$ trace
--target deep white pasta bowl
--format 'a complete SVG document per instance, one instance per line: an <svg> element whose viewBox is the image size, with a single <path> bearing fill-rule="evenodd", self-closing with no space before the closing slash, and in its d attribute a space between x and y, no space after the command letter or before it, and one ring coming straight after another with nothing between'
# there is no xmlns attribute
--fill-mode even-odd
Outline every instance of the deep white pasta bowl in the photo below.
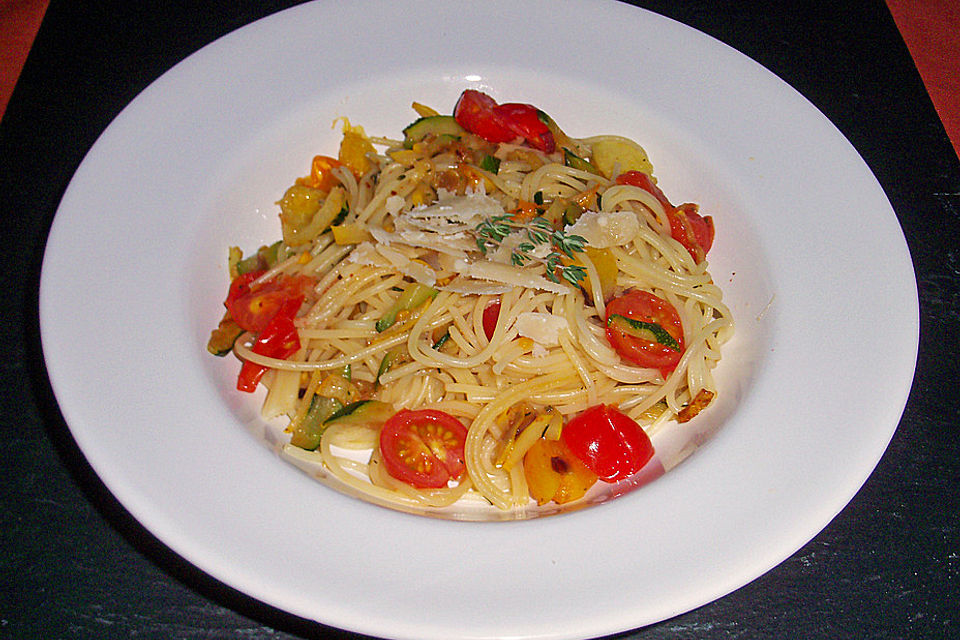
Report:
<svg viewBox="0 0 960 640"><path fill-rule="evenodd" d="M789 86L741 54L676 22L619 3L585 0L557 6L549 2L309 3L256 22L198 51L153 83L120 114L91 149L63 197L46 248L40 294L41 332L49 376L63 414L83 454L120 502L157 537L199 568L255 598L303 617L362 633L401 638L574 638L607 634L656 622L729 593L779 563L819 532L856 492L880 458L896 427L913 377L918 331L916 287L906 245L889 202L861 158L830 122ZM211 358L204 347L226 287L225 247L266 243L278 235L274 202L314 154L336 148L335 118L344 116L373 134L396 135L412 118L412 100L446 111L468 86L543 108L574 137L613 132L639 140L650 153L663 190L678 200L698 202L718 225L709 268L734 313L737 331L716 371L718 402L692 422L656 434L657 464L637 480L641 490L605 486L594 497L601 505L544 518L457 507L431 518L379 507L321 484L276 455L276 429L259 416L259 399L235 392L236 360ZM581 35L585 15L604 40L591 49L555 46ZM422 588L431 590L431 615L423 615ZM548 16L550 28L526 29Z"/></svg>

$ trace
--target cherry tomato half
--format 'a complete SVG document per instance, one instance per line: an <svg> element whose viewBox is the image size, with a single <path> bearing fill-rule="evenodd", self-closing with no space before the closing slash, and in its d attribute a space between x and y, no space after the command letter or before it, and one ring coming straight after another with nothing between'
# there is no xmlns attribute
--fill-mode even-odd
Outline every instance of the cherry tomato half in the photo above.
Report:
<svg viewBox="0 0 960 640"><path fill-rule="evenodd" d="M455 106L453 115L458 124L489 142L496 143L512 141L518 135L506 125L496 111L497 103L493 98L479 91L468 89L462 93Z"/></svg>
<svg viewBox="0 0 960 640"><path fill-rule="evenodd" d="M264 272L254 271L240 276L233 281L225 304L231 316L245 331L260 332L282 311L293 317L304 299L304 292L315 283L311 278L304 276L292 276L281 275L258 284L250 284ZM289 313L291 306L293 313Z"/></svg>
<svg viewBox="0 0 960 640"><path fill-rule="evenodd" d="M702 262L712 245L715 233L712 217L708 216L704 217L699 215L697 204L685 203L675 208L673 215L669 217L671 228L671 235L685 247L697 263Z"/></svg>
<svg viewBox="0 0 960 640"><path fill-rule="evenodd" d="M501 304L498 299L489 303L484 309L482 313L482 324L485 335L489 342L492 338L498 323L500 314Z"/></svg>
<svg viewBox="0 0 960 640"><path fill-rule="evenodd" d="M701 263L712 246L715 234L715 230L712 217L708 216L704 217L699 214L697 205L688 203L674 207L659 188L653 182L648 174L634 170L622 174L616 178L616 184L636 186L643 189L654 196L664 206L671 229L671 236L683 245L691 255L696 263Z"/></svg>
<svg viewBox="0 0 960 640"><path fill-rule="evenodd" d="M505 125L518 136L523 138L529 145L545 153L552 153L556 147L553 134L545 123L540 118L540 112L532 104L506 103L496 107L495 112L499 114Z"/></svg>
<svg viewBox="0 0 960 640"><path fill-rule="evenodd" d="M571 452L601 479L607 482L616 482L636 473L652 458L654 451L652 443L640 425L613 406L600 404L593 406L571 420L562 430L561 437Z"/></svg>
<svg viewBox="0 0 960 640"><path fill-rule="evenodd" d="M405 409L393 415L383 426L379 438L381 456L386 470L392 477L418 488L444 488L450 480L459 478L465 472L464 447L468 429L452 415L437 410L427 409L413 411Z"/></svg>
<svg viewBox="0 0 960 640"><path fill-rule="evenodd" d="M546 153L552 153L555 149L555 141L552 133L546 123L541 120L539 110L530 104L508 103L500 105L491 97L484 93L474 90L464 90L454 108L454 118L462 127L489 142L496 143L509 142L518 137L524 139L527 144Z"/></svg>
<svg viewBox="0 0 960 640"><path fill-rule="evenodd" d="M610 343L621 357L640 366L660 369L665 377L675 368L684 350L683 331L679 315L671 303L648 292L637 290L632 290L610 301L606 307L606 333ZM635 331L619 322L617 316L648 325L649 331ZM649 340L636 334L648 336Z"/></svg>
<svg viewBox="0 0 960 640"><path fill-rule="evenodd" d="M262 270L253 270L238 276L231 281L225 303L228 308L232 304L239 298L246 295L250 292L251 283L266 272Z"/></svg>
<svg viewBox="0 0 960 640"><path fill-rule="evenodd" d="M329 193L332 188L341 182L332 172L333 169L342 166L342 163L337 159L328 156L318 155L313 158L311 165L311 171L310 175L296 180L297 184L321 190L325 193Z"/></svg>
<svg viewBox="0 0 960 640"><path fill-rule="evenodd" d="M252 348L253 352L265 356L284 360L298 351L301 345L298 332L292 320L301 302L296 301L296 307L290 309L290 305L269 321L267 325L260 333L256 342ZM249 361L245 361L238 376L237 389L241 391L253 393L267 368L259 364Z"/></svg>

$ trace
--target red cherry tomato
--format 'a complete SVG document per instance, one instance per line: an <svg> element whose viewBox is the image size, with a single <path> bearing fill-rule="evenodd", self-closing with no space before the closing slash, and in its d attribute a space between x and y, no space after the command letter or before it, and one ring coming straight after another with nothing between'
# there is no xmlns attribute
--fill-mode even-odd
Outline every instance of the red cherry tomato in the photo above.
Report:
<svg viewBox="0 0 960 640"><path fill-rule="evenodd" d="M294 316L300 305L300 301L294 300L297 305L290 304L274 317L260 333L256 342L252 348L252 352L272 358L284 359L294 354L301 346L298 333L293 321ZM267 368L261 365L249 361L244 361L238 377L237 390L253 393Z"/></svg>
<svg viewBox="0 0 960 640"><path fill-rule="evenodd" d="M490 142L496 143L512 141L518 135L502 121L501 117L496 111L497 103L493 98L479 91L467 89L463 92L455 106L453 115L456 121L467 130Z"/></svg>
<svg viewBox="0 0 960 640"><path fill-rule="evenodd" d="M659 188L653 182L648 174L638 171L630 171L616 177L616 184L636 186L641 188L653 195L664 206L671 229L671 236L685 247L697 263L703 262L713 243L715 232L712 217L699 215L697 205L688 203L674 207Z"/></svg>
<svg viewBox="0 0 960 640"><path fill-rule="evenodd" d="M281 310L294 305L294 314L304 299L304 292L315 283L311 278L304 276L293 276L279 275L264 282L256 284L250 284L264 272L256 271L239 276L232 283L225 304L232 318L246 331L261 332Z"/></svg>
<svg viewBox="0 0 960 640"><path fill-rule="evenodd" d="M254 270L238 276L232 280L230 284L227 297L224 304L229 308L230 305L235 303L237 299L248 294L250 290L251 283L266 272L262 270Z"/></svg>
<svg viewBox="0 0 960 640"><path fill-rule="evenodd" d="M507 103L498 106L494 109L501 117L507 127L518 136L523 138L529 145L545 153L552 153L555 149L555 141L552 133L547 126L540 118L540 111L530 104Z"/></svg>
<svg viewBox="0 0 960 640"><path fill-rule="evenodd" d="M496 300L488 304L484 309L482 315L482 322L483 330L489 342L492 338L498 323L501 306L500 300Z"/></svg>
<svg viewBox="0 0 960 640"><path fill-rule="evenodd" d="M601 479L607 482L616 482L636 473L652 458L654 451L652 443L640 425L614 407L602 404L593 406L571 420L562 430L561 437L573 454Z"/></svg>
<svg viewBox="0 0 960 640"><path fill-rule="evenodd" d="M552 153L555 149L555 140L547 125L541 120L539 110L530 104L508 103L500 105L490 96L475 90L465 90L461 95L454 109L454 116L457 122L467 130L492 143L509 142L519 137L525 140L527 144L546 153Z"/></svg>
<svg viewBox="0 0 960 640"><path fill-rule="evenodd" d="M441 411L428 409L413 411L404 409L393 416L383 425L380 435L380 452L386 470L394 478L419 488L439 488L447 486L449 480L458 478L465 472L464 449L467 430L461 422L452 416Z"/></svg>
<svg viewBox="0 0 960 640"><path fill-rule="evenodd" d="M712 217L708 216L704 217L699 215L697 204L686 203L676 207L672 216L668 216L671 224L671 235L685 247L697 263L702 262L712 245L715 234L715 230Z"/></svg>
<svg viewBox="0 0 960 640"><path fill-rule="evenodd" d="M683 331L679 315L674 307L667 301L645 291L633 290L610 301L606 306L606 333L609 341L621 357L640 366L660 369L665 378L675 367L684 351ZM672 338L675 346L663 343L671 341L665 339L657 340L654 332L649 333L652 339L645 339L619 327L616 321L610 322L614 316L622 316L629 319L658 326Z"/></svg>
<svg viewBox="0 0 960 640"><path fill-rule="evenodd" d="M292 276L280 275L261 283L253 284L265 271L259 270L240 275L232 281L225 304L231 316L243 330L259 333L252 352L269 357L281 359L287 358L300 348L299 336L293 321L305 298L305 291L316 282L307 276ZM267 368L246 360L242 365L237 384L238 390L252 393L255 389Z"/></svg>

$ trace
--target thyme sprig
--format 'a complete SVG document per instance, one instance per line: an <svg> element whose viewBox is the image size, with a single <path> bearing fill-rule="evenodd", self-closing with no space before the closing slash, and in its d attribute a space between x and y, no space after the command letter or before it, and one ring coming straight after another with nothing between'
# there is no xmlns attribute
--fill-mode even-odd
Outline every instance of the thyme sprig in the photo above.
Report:
<svg viewBox="0 0 960 640"><path fill-rule="evenodd" d="M513 248L510 258L513 265L521 267L529 263L543 263L546 268L545 277L556 283L561 283L561 278L578 287L580 281L586 278L586 268L580 265L563 265L563 255L575 260L574 254L584 251L586 239L581 236L554 229L549 220L539 216L526 221L519 221L511 213L488 218L477 225L474 231L477 246L484 255L500 246L506 237L517 232L524 234L524 239ZM542 258L533 253L537 247L549 244L552 250Z"/></svg>

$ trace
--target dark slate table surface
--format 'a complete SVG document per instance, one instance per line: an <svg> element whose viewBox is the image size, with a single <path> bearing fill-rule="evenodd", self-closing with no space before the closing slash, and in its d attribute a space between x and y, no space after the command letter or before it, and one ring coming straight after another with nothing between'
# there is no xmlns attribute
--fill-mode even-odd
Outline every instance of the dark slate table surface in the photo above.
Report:
<svg viewBox="0 0 960 640"><path fill-rule="evenodd" d="M3 311L0 315L0 418L3 478L0 484L0 638L354 638L358 636L293 617L249 598L193 568L140 526L100 483L73 442L46 380L38 335L37 284L46 235L67 182L96 138L131 99L176 62L227 32L294 3L245 0L209 0L205 2L52 2L0 128L0 181ZM785 79L827 115L860 152L887 193L906 235L917 274L921 306L920 356L911 396L896 434L881 462L856 497L822 532L782 564L732 594L668 621L615 636L622 639L697 638L883 638L960 637L958 500L960 404L957 400L960 288L960 166L885 4L880 0L848 2L767 2L638 0L635 4L672 17L728 43Z"/></svg>

